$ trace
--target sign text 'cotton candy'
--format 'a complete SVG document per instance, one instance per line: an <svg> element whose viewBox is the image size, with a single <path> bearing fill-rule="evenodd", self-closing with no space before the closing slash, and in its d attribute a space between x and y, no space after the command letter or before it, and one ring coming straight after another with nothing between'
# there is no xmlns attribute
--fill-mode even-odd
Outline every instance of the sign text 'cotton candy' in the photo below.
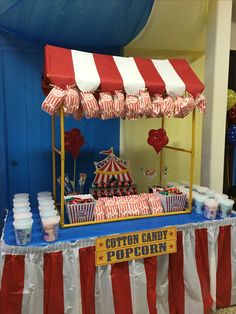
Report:
<svg viewBox="0 0 236 314"><path fill-rule="evenodd" d="M149 136L147 140L147 143L153 147L156 151L158 153L160 152L162 148L168 144L169 140L167 136L166 131L162 128L161 128L157 130L153 129L152 128L149 132Z"/></svg>

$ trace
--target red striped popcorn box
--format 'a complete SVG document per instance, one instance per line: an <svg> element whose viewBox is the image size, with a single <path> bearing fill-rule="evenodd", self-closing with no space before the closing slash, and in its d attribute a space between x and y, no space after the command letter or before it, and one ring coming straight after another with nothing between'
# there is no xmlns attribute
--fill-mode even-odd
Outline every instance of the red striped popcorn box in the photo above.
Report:
<svg viewBox="0 0 236 314"><path fill-rule="evenodd" d="M186 194L176 194L164 195L154 191L154 195L159 196L161 200L164 210L164 212L172 212L181 211L185 208L186 198L187 200Z"/></svg>
<svg viewBox="0 0 236 314"><path fill-rule="evenodd" d="M60 88L56 86L50 91L50 92L45 99L42 105L42 109L51 115L55 114L58 109L60 108L63 103L65 96L66 92Z"/></svg>
<svg viewBox="0 0 236 314"><path fill-rule="evenodd" d="M130 199L129 204L129 213L128 211L129 216L139 216L140 212L140 207L139 200L137 199Z"/></svg>
<svg viewBox="0 0 236 314"><path fill-rule="evenodd" d="M95 208L94 209L94 219L97 221L101 220L105 220L106 219L105 212L105 208L104 204L96 204Z"/></svg>
<svg viewBox="0 0 236 314"><path fill-rule="evenodd" d="M139 103L138 97L134 95L126 95L125 108L126 113L126 117L131 120L138 119L139 115L138 113L139 107L140 106Z"/></svg>
<svg viewBox="0 0 236 314"><path fill-rule="evenodd" d="M118 216L118 209L117 205L115 201L111 199L111 200L106 201L105 204L105 213L106 219L111 219L118 218L119 214Z"/></svg>
<svg viewBox="0 0 236 314"><path fill-rule="evenodd" d="M75 87L71 87L67 86L66 95L65 94L64 105L64 111L66 115L68 115L72 114L75 116L77 116L78 111L80 102L80 99L78 91Z"/></svg>
<svg viewBox="0 0 236 314"><path fill-rule="evenodd" d="M162 203L159 197L154 195L148 199L148 203L152 214L156 214L164 212L163 211Z"/></svg>
<svg viewBox="0 0 236 314"><path fill-rule="evenodd" d="M128 217L129 215L129 203L126 201L119 201L117 204L119 218L121 218Z"/></svg>
<svg viewBox="0 0 236 314"><path fill-rule="evenodd" d="M114 101L115 115L118 117L124 117L125 115L125 100L124 93L123 93L120 91L114 91Z"/></svg>
<svg viewBox="0 0 236 314"><path fill-rule="evenodd" d="M115 107L113 99L112 94L108 92L100 92L99 95L99 101L98 101L101 117L103 119L110 119L116 117L115 112Z"/></svg>
<svg viewBox="0 0 236 314"><path fill-rule="evenodd" d="M96 202L92 196L93 195L87 194L83 194L85 195L77 195L78 198L83 199L91 198L92 200L91 202L87 203L70 204L67 200L71 196L65 197L65 202L68 218L70 223L74 223L83 222L93 221L94 217L94 209Z"/></svg>
<svg viewBox="0 0 236 314"><path fill-rule="evenodd" d="M143 91L141 89L139 93L140 97L139 96L140 101L139 112L140 116L143 116L144 112L147 118L153 117L152 116L152 103L149 92L147 90Z"/></svg>
<svg viewBox="0 0 236 314"><path fill-rule="evenodd" d="M164 100L163 99L160 95L156 94L152 97L152 117L159 117L163 116L162 112L162 108Z"/></svg>
<svg viewBox="0 0 236 314"><path fill-rule="evenodd" d="M95 118L100 116L100 113L98 104L96 99L92 93L90 92L80 92L81 98L81 102L84 113L87 119L88 118Z"/></svg>
<svg viewBox="0 0 236 314"><path fill-rule="evenodd" d="M151 213L150 210L148 203L146 199L140 199L139 204L139 209L140 207L139 211L140 215L149 215Z"/></svg>

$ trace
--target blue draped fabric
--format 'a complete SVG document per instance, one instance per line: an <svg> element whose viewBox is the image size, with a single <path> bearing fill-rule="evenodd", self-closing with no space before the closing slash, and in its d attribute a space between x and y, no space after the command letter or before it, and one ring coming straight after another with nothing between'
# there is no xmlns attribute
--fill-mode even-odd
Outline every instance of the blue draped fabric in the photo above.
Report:
<svg viewBox="0 0 236 314"><path fill-rule="evenodd" d="M0 230L3 224L4 209L10 207L10 202L14 193L23 191L31 193L32 207L36 206L36 193L40 190L52 190L51 135L51 117L41 110L41 104L44 97L41 90L41 76L43 64L43 45L47 43L72 48L117 55L121 54L122 47L131 41L145 25L152 8L153 0L59 0L38 1L18 0L5 0L0 2L0 60L1 64L0 87ZM109 148L113 145L115 153L119 153L119 120L100 121L95 119L78 122L72 119L66 119L66 130L76 127L80 128L85 138L85 144L81 151L78 162L78 172L86 172L88 176L86 191L92 182L94 167L93 162L102 158L99 154L100 150ZM68 156L66 163L67 172L72 173L73 160Z"/></svg>
<svg viewBox="0 0 236 314"><path fill-rule="evenodd" d="M47 43L70 48L75 48L88 51L91 50L98 52L110 51L111 54L127 44L139 33L146 23L152 8L153 0L58 0L39 1L17 0L6 0L1 3L0 10L0 28L15 34L27 40L43 45Z"/></svg>

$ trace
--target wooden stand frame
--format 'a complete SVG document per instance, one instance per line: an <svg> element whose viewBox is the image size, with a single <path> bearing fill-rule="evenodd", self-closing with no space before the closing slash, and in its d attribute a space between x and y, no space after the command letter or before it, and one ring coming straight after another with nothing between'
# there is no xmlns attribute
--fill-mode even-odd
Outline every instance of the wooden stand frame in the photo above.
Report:
<svg viewBox="0 0 236 314"><path fill-rule="evenodd" d="M174 212L168 213L163 213L152 215L139 216L122 218L113 219L101 221L93 221L80 223L66 224L64 220L65 208L64 196L65 188L64 184L65 176L65 158L64 135L64 112L62 107L60 110L60 149L56 148L55 143L55 116L52 116L52 155L53 177L53 196L56 201L56 186L57 182L56 167L56 154L60 155L60 171L61 177L60 200L60 204L56 204L60 206L60 213L61 217L60 224L62 228L72 227L77 226L102 223L106 222L106 223L110 222L126 220L146 218L148 217L163 216L191 213L192 209L192 191L194 171L195 147L195 138L196 116L196 108L192 113L192 122L191 149L188 150L186 149L169 146L165 146L164 149L169 149L186 153L190 154L191 159L190 166L190 182L189 203L189 207L183 211ZM161 151L160 156L160 184L162 181L163 152L163 151ZM164 128L165 119L163 116L162 121L162 128Z"/></svg>

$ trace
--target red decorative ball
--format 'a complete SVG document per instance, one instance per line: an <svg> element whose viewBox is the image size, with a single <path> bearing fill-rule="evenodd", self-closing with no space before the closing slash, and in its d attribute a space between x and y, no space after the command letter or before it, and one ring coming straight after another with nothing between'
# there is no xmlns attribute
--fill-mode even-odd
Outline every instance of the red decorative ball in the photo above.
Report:
<svg viewBox="0 0 236 314"><path fill-rule="evenodd" d="M228 112L230 120L235 123L236 123L236 105L234 105Z"/></svg>

